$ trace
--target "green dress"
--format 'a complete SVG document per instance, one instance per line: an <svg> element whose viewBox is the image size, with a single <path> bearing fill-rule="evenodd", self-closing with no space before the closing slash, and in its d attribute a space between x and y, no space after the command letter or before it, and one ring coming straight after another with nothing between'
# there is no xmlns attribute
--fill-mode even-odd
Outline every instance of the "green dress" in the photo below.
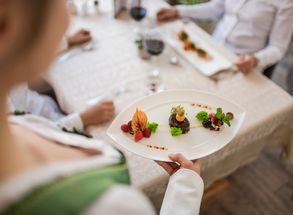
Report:
<svg viewBox="0 0 293 215"><path fill-rule="evenodd" d="M111 187L114 185L123 184L130 184L130 180L127 167L126 161L124 157L122 157L121 162L113 165L102 167L81 172L65 177L60 178L42 187L39 187L27 195L18 202L8 208L3 214L40 215L69 215L80 214L83 212Z"/></svg>

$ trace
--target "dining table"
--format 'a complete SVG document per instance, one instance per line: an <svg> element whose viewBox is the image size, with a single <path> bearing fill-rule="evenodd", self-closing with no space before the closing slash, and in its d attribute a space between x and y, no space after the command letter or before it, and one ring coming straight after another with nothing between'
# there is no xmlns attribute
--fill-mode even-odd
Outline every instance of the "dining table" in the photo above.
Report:
<svg viewBox="0 0 293 215"><path fill-rule="evenodd" d="M94 14L72 16L70 26L66 34L70 34L81 28L90 30L93 38L94 47L77 52L69 58L61 60L56 59L46 78L52 86L55 91L62 110L67 113L77 112L89 105L90 101L97 101L110 99L114 101L117 114L136 100L148 95L147 72L154 67L152 59L142 59L135 43L135 32L137 28L159 28L165 24L156 22L156 11L162 7L170 7L164 0L152 0L144 1L147 9L147 17L140 23L135 22L129 15L127 11L122 12L118 17L114 18L113 7L113 1L101 0L98 11ZM281 149L280 158L286 162L293 162L293 98L287 93L260 72L254 71L247 75L238 72L234 72L208 77L201 73L166 42L164 53L158 57L158 63L161 73L163 89L191 89L211 93L224 98L242 107L246 113L246 117L242 127L233 140L223 148L215 153L201 159L201 173L206 189L214 182L227 176L239 168L255 160L264 148L273 145L278 145ZM148 196L155 206L159 210L168 182L168 176L164 170L153 161L139 156L120 148L127 158L132 185L141 190ZM204 40L212 45L226 58L233 62L238 58L226 48L217 43L208 33L191 20L184 19L175 22L182 22L182 25L192 23L197 34ZM88 127L87 131L95 138L102 139L118 147L106 134L109 123L101 125ZM177 59L177 64L172 63L170 59Z"/></svg>

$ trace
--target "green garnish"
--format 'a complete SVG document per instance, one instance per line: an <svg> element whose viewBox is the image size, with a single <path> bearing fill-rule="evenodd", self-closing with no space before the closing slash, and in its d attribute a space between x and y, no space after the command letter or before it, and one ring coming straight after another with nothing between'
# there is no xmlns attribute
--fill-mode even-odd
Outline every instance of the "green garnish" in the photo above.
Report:
<svg viewBox="0 0 293 215"><path fill-rule="evenodd" d="M199 55L206 55L207 54L206 51L200 48L198 48L197 51Z"/></svg>
<svg viewBox="0 0 293 215"><path fill-rule="evenodd" d="M222 110L222 108L217 108L216 113L215 115L217 119L224 120L222 119L226 116L225 115Z"/></svg>
<svg viewBox="0 0 293 215"><path fill-rule="evenodd" d="M225 123L230 127L231 125L230 120L231 122L232 118L231 116L224 113L223 114L222 108L217 108L217 111L215 115L216 118L223 121Z"/></svg>
<svg viewBox="0 0 293 215"><path fill-rule="evenodd" d="M208 113L205 111L200 111L200 112L195 115L197 116L195 116L198 120L203 121L208 119Z"/></svg>
<svg viewBox="0 0 293 215"><path fill-rule="evenodd" d="M231 125L230 120L231 122L232 118L230 115L225 115L224 119L223 117L223 122L226 123L230 128Z"/></svg>
<svg viewBox="0 0 293 215"><path fill-rule="evenodd" d="M159 125L157 124L159 123L153 122L150 123L149 121L147 124L147 128L149 128L153 134L154 133L155 133Z"/></svg>
<svg viewBox="0 0 293 215"><path fill-rule="evenodd" d="M177 114L181 116L184 116L186 113L184 109L185 108L180 105L179 105L175 107L172 107L171 112L171 114Z"/></svg>
<svg viewBox="0 0 293 215"><path fill-rule="evenodd" d="M188 35L185 31L181 31L179 34L179 38L182 42L183 41L187 40L189 36Z"/></svg>
<svg viewBox="0 0 293 215"><path fill-rule="evenodd" d="M180 136L182 133L182 129L180 128L175 127L171 127L170 130L171 135L174 136Z"/></svg>

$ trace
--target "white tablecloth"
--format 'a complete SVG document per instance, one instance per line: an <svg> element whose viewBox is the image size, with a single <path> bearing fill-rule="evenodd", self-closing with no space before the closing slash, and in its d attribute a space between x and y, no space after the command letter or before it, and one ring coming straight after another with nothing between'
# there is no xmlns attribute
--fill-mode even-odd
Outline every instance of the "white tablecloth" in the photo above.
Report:
<svg viewBox="0 0 293 215"><path fill-rule="evenodd" d="M181 58L179 65L175 66L168 63L170 56L177 56L173 50L167 46L165 51L159 60L165 88L170 89L191 88L214 93L242 106L247 112L247 117L239 133L226 147L214 154L202 159L203 176L206 186L216 180L226 176L241 166L255 159L264 146L270 144L278 144L283 145L285 149L283 157L293 161L293 100L291 96L265 77L255 72L247 76L238 73L217 81L212 80L202 75ZM111 91L117 108L118 112L127 106L132 101L145 95L146 91L145 84L145 76L152 64L148 61L142 60L138 57L136 48L133 42L133 30L136 24L125 13L120 19L115 20L109 11L105 10L95 16L83 17L73 17L71 32L81 27L90 29L97 42L97 50L81 54L67 61L53 65L49 78L64 109L69 112L78 111L85 107L88 100ZM144 190L150 197L158 208L167 182L167 176L162 169L153 162L130 153L125 152L128 159L132 181L134 185ZM90 132L97 138L107 138L104 133L108 125L89 128ZM148 0L149 17L154 17L155 9L166 4L157 0ZM126 87L126 92L118 96L114 95L121 86ZM234 55L228 57L232 59Z"/></svg>

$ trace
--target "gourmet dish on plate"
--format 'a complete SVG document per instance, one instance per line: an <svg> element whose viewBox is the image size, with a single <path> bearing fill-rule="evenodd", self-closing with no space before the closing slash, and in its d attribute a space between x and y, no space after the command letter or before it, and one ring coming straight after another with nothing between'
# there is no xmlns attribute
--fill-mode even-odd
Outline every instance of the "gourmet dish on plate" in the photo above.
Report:
<svg viewBox="0 0 293 215"><path fill-rule="evenodd" d="M209 112L205 111L199 111L193 118L192 116L191 123L196 124L199 120L201 123L201 125L195 125L191 126L190 120L187 118L187 114L183 106L179 105L171 108L170 115L168 120L168 124L170 129L170 135L175 137L183 134L187 134L193 128L199 128L201 127L209 129L213 131L219 131L223 130L225 124L231 127L231 122L234 117L233 113L229 112L225 114L221 108L217 108L215 113L211 111L213 109L210 107L205 105L195 104L190 104L200 108L204 108L209 110ZM156 133L159 126L159 124L155 122L149 122L146 113L138 108L136 108L131 120L127 123L121 125L121 130L126 133L133 135L134 141L137 142L144 138L150 138L152 133Z"/></svg>
<svg viewBox="0 0 293 215"><path fill-rule="evenodd" d="M125 149L134 154L150 159L170 162L168 155L171 153L182 153L190 160L201 158L209 155L219 150L229 143L237 134L245 119L246 113L243 109L235 104L216 95L211 94L194 90L168 90L146 97L140 99L129 106L116 117L108 129L107 134L121 150Z"/></svg>
<svg viewBox="0 0 293 215"><path fill-rule="evenodd" d="M136 110L132 117L132 119L126 124L122 124L121 126L121 130L126 133L128 133L132 135L134 135L134 141L137 142L144 138L149 138L151 135L151 133L155 133L158 127L158 124L154 122L148 122L148 119L146 113L141 110L137 108L136 109Z"/></svg>
<svg viewBox="0 0 293 215"><path fill-rule="evenodd" d="M183 48L185 51L189 51L197 53L197 56L202 59L207 60L211 60L211 58L207 52L203 49L198 46L190 39L188 34L183 30L181 30L178 34L177 36L179 40L183 43Z"/></svg>
<svg viewBox="0 0 293 215"><path fill-rule="evenodd" d="M209 113L205 111L200 111L200 112L196 114L196 118L200 121L201 121L204 128L207 128L211 130L219 131L224 128L223 127L224 123L228 125L230 128L231 124L232 119L233 121L234 116L232 112L223 113L222 108L217 108L216 113L211 112Z"/></svg>
<svg viewBox="0 0 293 215"><path fill-rule="evenodd" d="M172 107L171 112L171 114L169 118L169 125L171 130L170 131L172 136L178 136L182 134L188 133L190 129L190 123L186 116L186 113L184 109L185 108L180 105L179 105L175 107Z"/></svg>

